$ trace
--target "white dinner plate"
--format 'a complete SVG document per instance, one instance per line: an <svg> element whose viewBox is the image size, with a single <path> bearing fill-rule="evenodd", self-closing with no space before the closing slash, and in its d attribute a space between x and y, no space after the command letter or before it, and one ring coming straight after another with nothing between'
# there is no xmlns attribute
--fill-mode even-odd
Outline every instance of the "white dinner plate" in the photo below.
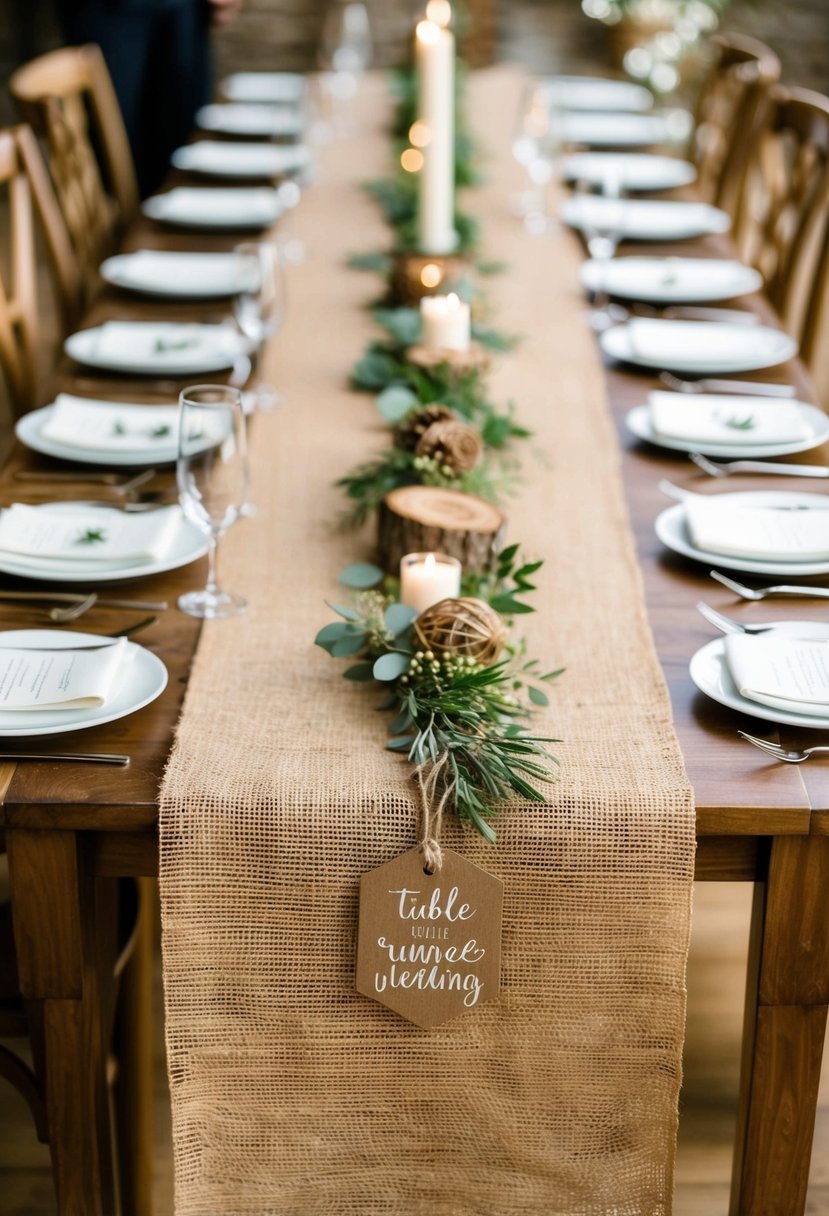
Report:
<svg viewBox="0 0 829 1216"><path fill-rule="evenodd" d="M599 195L575 195L566 200L561 207L561 217L570 226L583 231L612 229L622 240L659 241L671 241L727 232L732 224L727 212L707 204L691 201L651 199L614 199Z"/></svg>
<svg viewBox="0 0 829 1216"><path fill-rule="evenodd" d="M829 729L829 717L801 714L767 706L741 696L732 678L725 656L725 641L723 637L718 637L705 645L691 658L689 670L692 681L699 690L717 702L745 714L771 722L812 728ZM807 621L782 621L772 623L775 630L792 637L829 639L829 625Z"/></svg>
<svg viewBox="0 0 829 1216"><path fill-rule="evenodd" d="M655 521L656 535L664 545L675 552L711 566L719 566L734 570L762 575L784 576L791 580L801 577L829 574L829 560L807 562L752 559L720 554L697 549L692 542L686 525L684 503L677 503L662 512ZM767 507L784 506L818 509L826 511L827 529L829 529L829 495L822 495L790 491L743 491L724 495L736 505Z"/></svg>
<svg viewBox="0 0 829 1216"><path fill-rule="evenodd" d="M625 420L629 431L639 439L667 449L688 453L694 451L715 458L738 459L763 459L806 451L829 439L829 416L817 407L806 403L800 403L801 415L810 432L807 438L784 443L754 444L750 442L725 445L700 441L694 442L657 435L652 430L648 404L634 406L626 415ZM739 406L740 398L735 396L735 401Z"/></svg>
<svg viewBox="0 0 829 1216"><path fill-rule="evenodd" d="M139 293L177 298L223 298L237 293L244 285L244 264L232 253L162 251L158 250L140 250L132 253L116 255L105 260L100 269L100 274L105 281L122 289Z"/></svg>
<svg viewBox="0 0 829 1216"><path fill-rule="evenodd" d="M42 429L48 422L55 404L51 404L21 416L15 427L16 437L26 446L32 450L51 457L77 463L119 467L136 468L175 463L177 457L177 446L160 442L152 448L123 450L73 446L67 445L42 434Z"/></svg>
<svg viewBox="0 0 829 1216"><path fill-rule="evenodd" d="M303 115L299 109L267 105L230 102L222 104L210 104L200 108L195 115L196 124L202 129L230 135L268 138L295 137L301 134L303 127Z"/></svg>
<svg viewBox="0 0 829 1216"><path fill-rule="evenodd" d="M695 167L689 162L671 156L643 153L584 152L572 154L563 159L563 179L572 182L585 181L594 186L601 187L610 173L617 178L624 190L633 191L665 190L680 187L694 181L697 175Z"/></svg>
<svg viewBox="0 0 829 1216"><path fill-rule="evenodd" d="M64 349L71 358L82 364L101 369L131 374L188 376L221 370L232 366L238 357L246 352L246 342L242 335L229 326L218 324L193 325L181 322L182 342L191 331L199 331L191 350L174 349L160 350L138 345L142 337L138 330L144 325L153 330L160 328L153 323L135 322L136 330L136 351L124 350L120 355L103 353L98 350L102 326L78 331L65 340ZM163 326L166 342L174 343L177 323L171 322Z"/></svg>
<svg viewBox="0 0 829 1216"><path fill-rule="evenodd" d="M203 140L181 147L172 153L171 162L176 168L209 176L261 179L278 177L297 172L308 166L310 155L307 146L299 144L279 146L260 142L255 143Z"/></svg>
<svg viewBox="0 0 829 1216"><path fill-rule="evenodd" d="M653 107L653 96L647 88L632 82L601 77L564 75L549 78L547 82L553 104L562 109L576 111L646 112Z"/></svg>
<svg viewBox="0 0 829 1216"><path fill-rule="evenodd" d="M168 672L163 662L148 649L129 641L125 650L125 670L115 692L105 705L84 710L0 711L0 737L30 737L70 732L107 723L133 713L156 699L164 690L168 681ZM0 635L0 647L70 649L95 646L112 642L107 637L83 632L45 629L3 631Z"/></svg>
<svg viewBox="0 0 829 1216"><path fill-rule="evenodd" d="M561 132L566 143L608 148L630 148L681 142L688 138L692 125L692 116L685 110L674 110L658 114L579 112L565 112L561 120Z"/></svg>
<svg viewBox="0 0 829 1216"><path fill-rule="evenodd" d="M210 187L176 187L162 194L152 196L142 204L143 213L156 221L182 227L204 230L244 230L259 229L273 225L282 212L277 190L269 187L214 188Z"/></svg>
<svg viewBox="0 0 829 1216"><path fill-rule="evenodd" d="M143 563L135 563L120 567L115 566L102 570L100 566L73 561L69 570L68 563L51 566L43 559L36 568L32 565L16 561L11 553L0 554L0 572L31 580L81 584L96 584L139 579L182 567L204 556L208 548L205 536L186 519L180 508L176 507L179 516L174 534L167 552L163 557ZM36 509L45 513L65 513L77 507L72 501L41 504ZM84 509L89 509L92 504L84 503Z"/></svg>
<svg viewBox="0 0 829 1216"><path fill-rule="evenodd" d="M582 263L581 282L591 292L602 290L621 298L657 304L684 303L700 303L727 300L760 290L763 283L762 276L754 269L731 259L641 257L630 256L613 259L605 265L592 260Z"/></svg>
<svg viewBox="0 0 829 1216"><path fill-rule="evenodd" d="M644 367L695 375L705 375L739 373L771 367L784 362L797 354L797 343L783 331L760 325L707 321L648 320L647 325L665 327L664 348L655 347L643 353L631 340L630 325L639 324L639 319L606 329L598 338L605 353L614 359ZM681 348L687 336L687 347Z"/></svg>
<svg viewBox="0 0 829 1216"><path fill-rule="evenodd" d="M307 91L306 77L300 73L263 71L261 72L240 72L232 74L222 81L221 88L223 95L233 102L261 104L296 104L303 99Z"/></svg>

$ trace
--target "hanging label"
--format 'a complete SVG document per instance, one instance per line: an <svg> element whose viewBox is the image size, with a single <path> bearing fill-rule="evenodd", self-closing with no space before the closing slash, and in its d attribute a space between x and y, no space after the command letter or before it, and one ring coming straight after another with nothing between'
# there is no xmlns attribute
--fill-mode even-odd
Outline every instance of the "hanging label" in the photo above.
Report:
<svg viewBox="0 0 829 1216"><path fill-rule="evenodd" d="M363 876L361 880L356 980L357 991L389 1008L405 1019L427 1029L474 1010L499 993L503 883L451 850L444 850L442 869L431 875L425 872L422 853L416 847Z"/></svg>

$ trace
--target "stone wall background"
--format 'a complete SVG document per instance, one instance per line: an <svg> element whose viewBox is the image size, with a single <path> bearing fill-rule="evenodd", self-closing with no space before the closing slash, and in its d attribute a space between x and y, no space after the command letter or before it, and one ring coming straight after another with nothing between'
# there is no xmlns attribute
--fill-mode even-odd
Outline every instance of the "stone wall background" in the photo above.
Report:
<svg viewBox="0 0 829 1216"><path fill-rule="evenodd" d="M602 26L583 17L578 0L466 0L470 8L479 10L474 26L486 36L491 25L492 43L498 58L510 58L541 71L587 71L606 67ZM304 70L315 67L317 42L327 4L325 0L245 0L244 9L233 26L216 37L217 71L221 74L243 67L258 69L278 68ZM723 27L749 32L772 45L781 56L787 81L829 92L829 0L734 0L723 20ZM0 0L0 79L5 80L13 66L59 43L51 0ZM401 62L414 16L424 6L416 0L367 0L373 33L376 65L387 66ZM0 123L12 120L6 96L0 97Z"/></svg>

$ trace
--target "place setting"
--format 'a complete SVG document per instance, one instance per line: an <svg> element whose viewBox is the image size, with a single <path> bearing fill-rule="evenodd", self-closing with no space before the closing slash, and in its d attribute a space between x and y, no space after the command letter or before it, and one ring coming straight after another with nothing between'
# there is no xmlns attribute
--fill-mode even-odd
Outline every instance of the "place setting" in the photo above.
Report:
<svg viewBox="0 0 829 1216"><path fill-rule="evenodd" d="M231 136L277 139L297 139L302 135L304 127L304 116L300 108L251 103L228 102L205 105L198 110L195 118L197 126L203 130Z"/></svg>
<svg viewBox="0 0 829 1216"><path fill-rule="evenodd" d="M115 255L101 263L100 273L104 281L123 290L145 295L183 299L224 299L246 288L246 267L234 252L186 252L146 249L142 249L130 253Z"/></svg>
<svg viewBox="0 0 829 1216"><path fill-rule="evenodd" d="M101 370L132 375L179 377L218 371L231 367L247 353L245 338L232 322L210 323L138 321L107 321L101 325L78 331L65 340L64 349L67 355L79 363Z"/></svg>
<svg viewBox="0 0 829 1216"><path fill-rule="evenodd" d="M221 91L228 101L240 103L274 105L301 105L307 96L308 88L308 78L302 73L275 71L240 71L225 77L221 83Z"/></svg>
<svg viewBox="0 0 829 1216"><path fill-rule="evenodd" d="M739 321L698 321L667 318L633 317L624 323L606 328L599 338L600 346L606 355L620 362L650 369L668 369L676 373L698 377L727 375L770 368L794 358L798 349L798 343L782 330L761 324L750 324Z"/></svg>
<svg viewBox="0 0 829 1216"><path fill-rule="evenodd" d="M308 169L311 162L310 150L303 144L279 145L273 143L201 140L185 145L172 153L171 162L174 168L210 177L270 179L299 174Z"/></svg>
<svg viewBox="0 0 829 1216"><path fill-rule="evenodd" d="M697 171L693 164L677 157L652 153L579 152L566 155L562 158L561 171L563 180L569 183L586 182L592 186L600 187L609 174L618 176L625 190L631 192L644 192L669 190L688 185L696 179Z"/></svg>
<svg viewBox="0 0 829 1216"><path fill-rule="evenodd" d="M276 223L285 208L278 189L273 187L198 187L176 186L162 193L150 197L142 205L143 213L153 220L176 227L210 230L250 230L267 228Z"/></svg>

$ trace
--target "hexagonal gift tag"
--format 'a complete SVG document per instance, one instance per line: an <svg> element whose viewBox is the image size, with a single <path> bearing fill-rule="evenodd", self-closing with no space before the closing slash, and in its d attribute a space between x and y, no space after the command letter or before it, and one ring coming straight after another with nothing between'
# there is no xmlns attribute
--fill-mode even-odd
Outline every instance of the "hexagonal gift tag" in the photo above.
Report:
<svg viewBox="0 0 829 1216"><path fill-rule="evenodd" d="M499 993L503 883L451 850L445 850L442 870L430 875L424 869L422 853L416 847L361 877L356 983L357 991L395 1011L400 1017L428 1029L475 1009L483 1001L495 997Z"/></svg>

